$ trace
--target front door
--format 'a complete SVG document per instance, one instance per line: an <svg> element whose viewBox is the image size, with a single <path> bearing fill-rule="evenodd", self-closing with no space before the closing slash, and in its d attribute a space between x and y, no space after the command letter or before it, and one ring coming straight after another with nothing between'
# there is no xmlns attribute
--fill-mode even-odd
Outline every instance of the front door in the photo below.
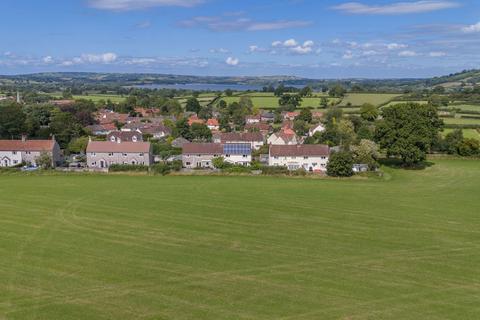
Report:
<svg viewBox="0 0 480 320"><path fill-rule="evenodd" d="M106 161L102 160L100 162L100 166L101 168L105 168L106 167L105 162Z"/></svg>
<svg viewBox="0 0 480 320"><path fill-rule="evenodd" d="M9 166L9 162L6 158L4 161L4 166L7 167Z"/></svg>

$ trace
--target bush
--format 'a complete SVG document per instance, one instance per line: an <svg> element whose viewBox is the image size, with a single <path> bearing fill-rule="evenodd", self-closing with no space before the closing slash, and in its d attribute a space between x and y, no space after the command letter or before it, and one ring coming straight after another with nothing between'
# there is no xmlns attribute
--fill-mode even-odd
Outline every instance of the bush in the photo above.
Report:
<svg viewBox="0 0 480 320"><path fill-rule="evenodd" d="M262 168L261 166L262 174L269 175L287 175L290 173L287 167L283 166L263 166Z"/></svg>
<svg viewBox="0 0 480 320"><path fill-rule="evenodd" d="M109 167L109 172L148 172L149 167L144 165L121 164L120 164L114 164Z"/></svg>
<svg viewBox="0 0 480 320"><path fill-rule="evenodd" d="M353 175L353 158L351 152L340 151L342 152L338 152L332 153L329 159L327 166L327 175L335 177L348 177Z"/></svg>
<svg viewBox="0 0 480 320"><path fill-rule="evenodd" d="M155 174L167 175L168 174L171 172L171 167L169 164L165 163L160 163L153 165L151 168L151 172L153 172Z"/></svg>

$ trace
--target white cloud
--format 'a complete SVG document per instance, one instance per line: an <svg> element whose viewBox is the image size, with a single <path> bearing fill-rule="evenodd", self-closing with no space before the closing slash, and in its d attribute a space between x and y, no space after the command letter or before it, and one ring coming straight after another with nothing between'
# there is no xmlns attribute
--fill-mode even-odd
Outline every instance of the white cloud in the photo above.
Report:
<svg viewBox="0 0 480 320"><path fill-rule="evenodd" d="M367 56L373 56L378 54L380 53L374 50L366 50L368 51L364 51L362 54L362 55Z"/></svg>
<svg viewBox="0 0 480 320"><path fill-rule="evenodd" d="M247 29L247 30L252 31L275 30L293 28L304 27L312 24L311 23L310 21L274 21L272 22L255 22L250 25Z"/></svg>
<svg viewBox="0 0 480 320"><path fill-rule="evenodd" d="M275 41L271 43L272 47L278 47L282 45L282 42L280 41Z"/></svg>
<svg viewBox="0 0 480 320"><path fill-rule="evenodd" d="M50 64L54 62L54 60L52 56L47 56L43 57L42 61L46 64Z"/></svg>
<svg viewBox="0 0 480 320"><path fill-rule="evenodd" d="M218 48L214 49L210 49L209 52L212 53L226 54L230 52L228 49L222 48Z"/></svg>
<svg viewBox="0 0 480 320"><path fill-rule="evenodd" d="M461 30L465 33L476 33L480 32L480 22L478 23L461 28L463 29Z"/></svg>
<svg viewBox="0 0 480 320"><path fill-rule="evenodd" d="M417 53L414 51L408 50L404 50L406 51L400 51L402 52L398 53L398 56L403 57L412 57L417 56Z"/></svg>
<svg viewBox="0 0 480 320"><path fill-rule="evenodd" d="M456 7L460 6L457 2L444 0L421 0L423 1L398 2L382 5L370 5L357 2L348 2L333 7L333 9L341 11L346 13L353 14L383 15L392 15L407 14L428 12Z"/></svg>
<svg viewBox="0 0 480 320"><path fill-rule="evenodd" d="M314 46L314 42L312 40L308 40L304 42L303 47L312 47Z"/></svg>
<svg viewBox="0 0 480 320"><path fill-rule="evenodd" d="M303 27L311 25L312 21L288 20L266 21L256 21L246 17L242 17L232 18L232 16L199 16L186 20L180 21L178 24L183 27L191 28L196 27L202 27L216 32L237 31L241 30L250 31L259 31L276 30Z"/></svg>
<svg viewBox="0 0 480 320"><path fill-rule="evenodd" d="M283 45L285 47L294 47L298 45L297 41L294 39L289 39L285 41L284 40Z"/></svg>
<svg viewBox="0 0 480 320"><path fill-rule="evenodd" d="M304 47L306 46L295 46L297 47L290 48L290 51L297 54L307 54L311 52L312 52L312 48L310 46Z"/></svg>
<svg viewBox="0 0 480 320"><path fill-rule="evenodd" d="M353 58L354 56L352 51L348 50L347 50L342 57L344 59L348 60Z"/></svg>
<svg viewBox="0 0 480 320"><path fill-rule="evenodd" d="M204 2L203 0L89 0L88 2L89 6L96 9L118 11L138 10L161 6L170 6L191 7L200 4Z"/></svg>
<svg viewBox="0 0 480 320"><path fill-rule="evenodd" d="M232 57L228 57L225 62L227 62L225 63L231 66L235 66L239 64L239 59L237 58Z"/></svg>
<svg viewBox="0 0 480 320"><path fill-rule="evenodd" d="M444 52L437 51L435 52L430 52L429 55L431 57L442 57L446 56L446 53Z"/></svg>
<svg viewBox="0 0 480 320"><path fill-rule="evenodd" d="M115 62L117 59L117 55L114 53L104 53L102 54L82 54L80 58L82 62L89 63L104 63L106 64ZM77 60L77 61L81 62L78 60Z"/></svg>
<svg viewBox="0 0 480 320"><path fill-rule="evenodd" d="M386 46L388 50L395 50L407 48L408 46L404 44L392 43L387 44Z"/></svg>

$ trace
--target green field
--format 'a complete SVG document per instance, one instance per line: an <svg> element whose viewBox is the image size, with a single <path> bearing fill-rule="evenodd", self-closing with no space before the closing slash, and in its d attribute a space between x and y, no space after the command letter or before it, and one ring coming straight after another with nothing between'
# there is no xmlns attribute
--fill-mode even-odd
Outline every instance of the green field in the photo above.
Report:
<svg viewBox="0 0 480 320"><path fill-rule="evenodd" d="M123 102L126 98L126 96L124 96L113 94L90 94L86 95L73 95L73 99L77 99L75 100L81 99L92 100L93 102L97 102L101 100L105 100L105 101L109 100L114 103L118 103ZM62 98L62 94L58 93L56 94L51 94L51 96L58 98Z"/></svg>
<svg viewBox="0 0 480 320"><path fill-rule="evenodd" d="M466 138L473 138L479 140L480 140L480 132L476 129L462 129L463 135ZM442 135L445 136L449 133L456 129L447 129L449 128L442 130Z"/></svg>
<svg viewBox="0 0 480 320"><path fill-rule="evenodd" d="M478 119L470 118L463 118L458 117L454 118L442 118L445 124L457 124L476 125L480 125L480 116Z"/></svg>
<svg viewBox="0 0 480 320"><path fill-rule="evenodd" d="M362 104L369 103L378 106L386 103L395 98L399 96L399 94L392 94L370 93L350 93L345 96L339 106L345 106L349 104L356 106L361 106Z"/></svg>
<svg viewBox="0 0 480 320"><path fill-rule="evenodd" d="M480 111L480 105L469 105L465 104L461 105L457 105L453 104L453 105L448 106L452 108L461 109L463 111Z"/></svg>
<svg viewBox="0 0 480 320"><path fill-rule="evenodd" d="M273 96L271 93L269 96L265 95L259 95L253 94L255 95L243 95L250 97L254 106L258 108L278 108L279 106L278 102L280 98ZM320 108L320 104L321 98L319 97L307 97L302 99L302 104L301 102L300 108L312 107L315 108ZM237 102L241 99L237 96L233 96L231 97L222 97L223 100L228 103ZM333 98L328 98L329 104L333 101L339 101Z"/></svg>
<svg viewBox="0 0 480 320"><path fill-rule="evenodd" d="M424 171L386 169L384 179L327 180L265 177L173 177L106 175L50 176L0 175L0 319L355 319L477 319L480 311L480 225L478 189L480 176L480 160L440 160Z"/></svg>

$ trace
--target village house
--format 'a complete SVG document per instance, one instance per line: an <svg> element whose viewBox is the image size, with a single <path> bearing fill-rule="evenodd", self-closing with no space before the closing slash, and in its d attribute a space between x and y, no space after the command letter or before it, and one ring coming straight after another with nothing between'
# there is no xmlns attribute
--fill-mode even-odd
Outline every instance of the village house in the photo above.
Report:
<svg viewBox="0 0 480 320"><path fill-rule="evenodd" d="M269 152L269 158L268 162L269 166L286 166L290 170L295 170L303 168L305 170L311 172L325 172L329 157L330 151L328 145L271 145Z"/></svg>
<svg viewBox="0 0 480 320"><path fill-rule="evenodd" d="M143 137L141 133L136 131L112 131L114 132L110 132L107 136L107 141L115 142L119 143L124 142L139 142L143 141Z"/></svg>
<svg viewBox="0 0 480 320"><path fill-rule="evenodd" d="M252 160L252 148L251 144L247 143L233 143L229 144L223 144L223 151L222 155L224 158L225 162L228 162L232 164L238 165L249 166Z"/></svg>
<svg viewBox="0 0 480 320"><path fill-rule="evenodd" d="M313 126L313 127L309 129L309 133L308 133L311 138L316 132L320 133L326 130L325 126L322 124L320 123Z"/></svg>
<svg viewBox="0 0 480 320"><path fill-rule="evenodd" d="M219 123L217 119L213 118L207 120L206 124L209 129L214 131L219 130Z"/></svg>
<svg viewBox="0 0 480 320"><path fill-rule="evenodd" d="M259 132L229 132L225 133L220 133L213 137L213 141L217 143L227 144L232 143L240 144L245 143L249 143L252 149L257 150L261 148L265 143L263 135Z"/></svg>
<svg viewBox="0 0 480 320"><path fill-rule="evenodd" d="M123 114L115 112L111 110L102 109L96 114L95 119L101 124L109 124L117 122L118 123L122 124L126 123L129 116L128 114Z"/></svg>
<svg viewBox="0 0 480 320"><path fill-rule="evenodd" d="M261 121L264 122L274 122L275 118L275 114L272 112L262 112L261 115Z"/></svg>
<svg viewBox="0 0 480 320"><path fill-rule="evenodd" d="M37 159L44 153L48 154L51 158L53 167L60 165L62 161L62 157L60 147L53 137L51 140L27 140L25 136L20 140L0 140L0 167L12 167L24 163L36 166Z"/></svg>
<svg viewBox="0 0 480 320"><path fill-rule="evenodd" d="M164 138L171 135L171 129L167 127L162 124L149 124L138 130L143 134L147 134L151 135L154 139L159 139Z"/></svg>
<svg viewBox="0 0 480 320"><path fill-rule="evenodd" d="M237 165L249 166L252 160L252 149L250 143L234 143L230 144L212 143L188 143L183 145L182 150L182 159L183 167L192 169L193 168L213 168L213 159L219 157L223 157L225 162Z"/></svg>
<svg viewBox="0 0 480 320"><path fill-rule="evenodd" d="M302 143L301 139L292 131L293 132L287 132L282 131L274 133L267 139L268 146L269 145L296 145Z"/></svg>
<svg viewBox="0 0 480 320"><path fill-rule="evenodd" d="M269 134L272 130L272 126L267 123L264 123L260 122L262 123L249 124L245 125L244 130L245 128L245 132L260 132L264 137Z"/></svg>
<svg viewBox="0 0 480 320"><path fill-rule="evenodd" d="M192 169L193 168L213 168L212 162L214 158L222 156L223 152L223 148L222 144L218 143L185 143L182 147L182 161L183 167Z"/></svg>
<svg viewBox="0 0 480 320"><path fill-rule="evenodd" d="M197 115L193 115L188 118L188 125L190 126L194 123L204 124L206 122L202 119L198 118L198 116Z"/></svg>
<svg viewBox="0 0 480 320"><path fill-rule="evenodd" d="M101 135L108 135L110 132L118 130L114 123L109 123L107 124L96 124L87 126L86 129L92 133L92 135L98 136Z"/></svg>
<svg viewBox="0 0 480 320"><path fill-rule="evenodd" d="M259 115L248 115L250 116L246 116L245 120L246 124L251 124L260 123L261 119L261 116Z"/></svg>
<svg viewBox="0 0 480 320"><path fill-rule="evenodd" d="M283 111L282 114L283 120L288 120L292 121L295 120L296 117L299 116L300 113L295 111L293 112Z"/></svg>
<svg viewBox="0 0 480 320"><path fill-rule="evenodd" d="M99 141L89 141L86 152L87 152L87 166L90 168L105 169L114 164L120 164L141 165L150 166L153 162L151 143L147 142L123 142Z"/></svg>
<svg viewBox="0 0 480 320"><path fill-rule="evenodd" d="M135 109L134 107L134 112L141 115L142 117L146 118L150 117L154 117L156 114L160 113L160 109L156 108L152 108L136 107Z"/></svg>

